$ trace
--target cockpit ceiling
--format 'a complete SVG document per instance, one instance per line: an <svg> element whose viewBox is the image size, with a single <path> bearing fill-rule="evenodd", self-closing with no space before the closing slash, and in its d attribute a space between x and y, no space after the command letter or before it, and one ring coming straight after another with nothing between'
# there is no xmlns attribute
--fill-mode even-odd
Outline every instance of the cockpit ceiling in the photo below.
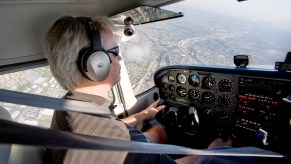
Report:
<svg viewBox="0 0 291 164"><path fill-rule="evenodd" d="M0 0L0 6L5 6L3 7L8 8L7 5L16 7L17 6L23 8L27 5L31 7L35 6L42 7L48 7L46 11L58 11L56 10L50 10L50 6L57 6L60 8L72 6L78 6L81 8L88 9L87 14L97 14L109 16L113 15L141 6L146 6L159 7L167 5L178 2L184 0L128 0L76 0ZM90 11L90 8L94 9L94 12ZM11 11L12 14L16 11Z"/></svg>
<svg viewBox="0 0 291 164"><path fill-rule="evenodd" d="M9 70L11 69L6 67L14 64L13 70L15 68L15 64L20 67L19 63L28 63L34 61L40 61L45 60L42 50L43 37L48 28L59 18L66 15L77 16L90 16L101 15L110 16L141 6L148 6L159 7L178 2L182 0L113 0L0 0L0 60L0 74L3 74L3 70Z"/></svg>

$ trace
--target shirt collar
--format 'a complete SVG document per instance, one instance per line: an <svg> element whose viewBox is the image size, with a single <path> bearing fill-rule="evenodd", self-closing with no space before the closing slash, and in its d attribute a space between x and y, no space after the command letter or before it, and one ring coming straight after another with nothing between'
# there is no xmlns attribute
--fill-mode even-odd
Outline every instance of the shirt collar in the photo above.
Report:
<svg viewBox="0 0 291 164"><path fill-rule="evenodd" d="M71 91L67 93L66 97L67 99L71 99L81 101L88 102L92 102L100 106L106 106L106 107L110 106L111 102L109 99L96 95L93 95L79 92L73 91Z"/></svg>

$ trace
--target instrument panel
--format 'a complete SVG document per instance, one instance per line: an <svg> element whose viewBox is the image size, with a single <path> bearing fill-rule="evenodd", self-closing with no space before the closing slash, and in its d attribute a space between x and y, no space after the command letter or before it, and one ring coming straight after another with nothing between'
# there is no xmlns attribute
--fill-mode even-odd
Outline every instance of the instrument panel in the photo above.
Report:
<svg viewBox="0 0 291 164"><path fill-rule="evenodd" d="M160 97L167 108L157 114L156 119L166 127L166 129L174 134L180 134L186 136L185 138L192 139L201 138L210 140L217 137L231 137L239 145L260 147L262 148L285 153L291 152L289 137L291 137L291 112L290 103L282 101L283 99L291 94L291 76L289 72L246 70L231 68L220 68L222 69L207 67L181 66L168 66L157 71L154 78L156 86L159 88Z"/></svg>

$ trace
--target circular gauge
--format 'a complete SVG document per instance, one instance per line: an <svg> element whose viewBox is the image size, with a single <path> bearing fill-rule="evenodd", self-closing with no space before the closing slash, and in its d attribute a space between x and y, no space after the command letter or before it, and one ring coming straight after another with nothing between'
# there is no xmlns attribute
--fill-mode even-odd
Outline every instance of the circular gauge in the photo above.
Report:
<svg viewBox="0 0 291 164"><path fill-rule="evenodd" d="M199 91L198 91L194 89L190 89L189 92L189 97L194 100L195 100L199 99L200 95Z"/></svg>
<svg viewBox="0 0 291 164"><path fill-rule="evenodd" d="M209 76L210 77L204 77L202 81L202 87L207 89L211 89L215 84L215 82L214 78Z"/></svg>
<svg viewBox="0 0 291 164"><path fill-rule="evenodd" d="M169 90L173 92L174 90L175 92L175 86L171 84L169 86Z"/></svg>
<svg viewBox="0 0 291 164"><path fill-rule="evenodd" d="M186 83L187 78L185 74L181 73L180 72L177 76L177 79L179 83L184 84Z"/></svg>
<svg viewBox="0 0 291 164"><path fill-rule="evenodd" d="M186 95L186 88L180 86L178 87L177 88L177 94L182 97L185 97Z"/></svg>
<svg viewBox="0 0 291 164"><path fill-rule="evenodd" d="M163 92L162 94L164 98L168 98L168 93L167 92Z"/></svg>
<svg viewBox="0 0 291 164"><path fill-rule="evenodd" d="M221 107L228 108L232 107L232 100L229 96L225 95L221 95L223 96L219 96L217 102L218 100L218 105Z"/></svg>
<svg viewBox="0 0 291 164"><path fill-rule="evenodd" d="M175 100L176 98L173 94L169 94L169 98L172 100Z"/></svg>
<svg viewBox="0 0 291 164"><path fill-rule="evenodd" d="M189 78L189 84L194 86L198 86L200 83L200 78L196 75L191 75Z"/></svg>
<svg viewBox="0 0 291 164"><path fill-rule="evenodd" d="M209 104L213 104L215 102L215 98L214 94L213 94L209 92L206 92L202 93L201 97L202 97L201 101L202 99L202 102Z"/></svg>
<svg viewBox="0 0 291 164"><path fill-rule="evenodd" d="M163 83L162 86L163 89L166 90L168 89L168 85L165 83Z"/></svg>
<svg viewBox="0 0 291 164"><path fill-rule="evenodd" d="M220 91L225 92L231 92L233 89L234 85L232 81L231 80L223 79L221 80L220 80L218 84L219 88Z"/></svg>

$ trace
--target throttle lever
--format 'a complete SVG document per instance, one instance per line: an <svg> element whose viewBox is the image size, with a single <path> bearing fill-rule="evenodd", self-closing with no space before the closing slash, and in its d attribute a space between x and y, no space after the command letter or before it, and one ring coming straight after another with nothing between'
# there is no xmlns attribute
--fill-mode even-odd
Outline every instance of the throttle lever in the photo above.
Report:
<svg viewBox="0 0 291 164"><path fill-rule="evenodd" d="M197 111L195 107L190 107L189 110L189 115L193 114L196 122L199 126L199 119Z"/></svg>
<svg viewBox="0 0 291 164"><path fill-rule="evenodd" d="M165 104L165 100L161 99L160 99L157 105L157 107L162 106L160 105L165 105L164 102ZM164 109L159 112L163 113L165 112L165 107Z"/></svg>

